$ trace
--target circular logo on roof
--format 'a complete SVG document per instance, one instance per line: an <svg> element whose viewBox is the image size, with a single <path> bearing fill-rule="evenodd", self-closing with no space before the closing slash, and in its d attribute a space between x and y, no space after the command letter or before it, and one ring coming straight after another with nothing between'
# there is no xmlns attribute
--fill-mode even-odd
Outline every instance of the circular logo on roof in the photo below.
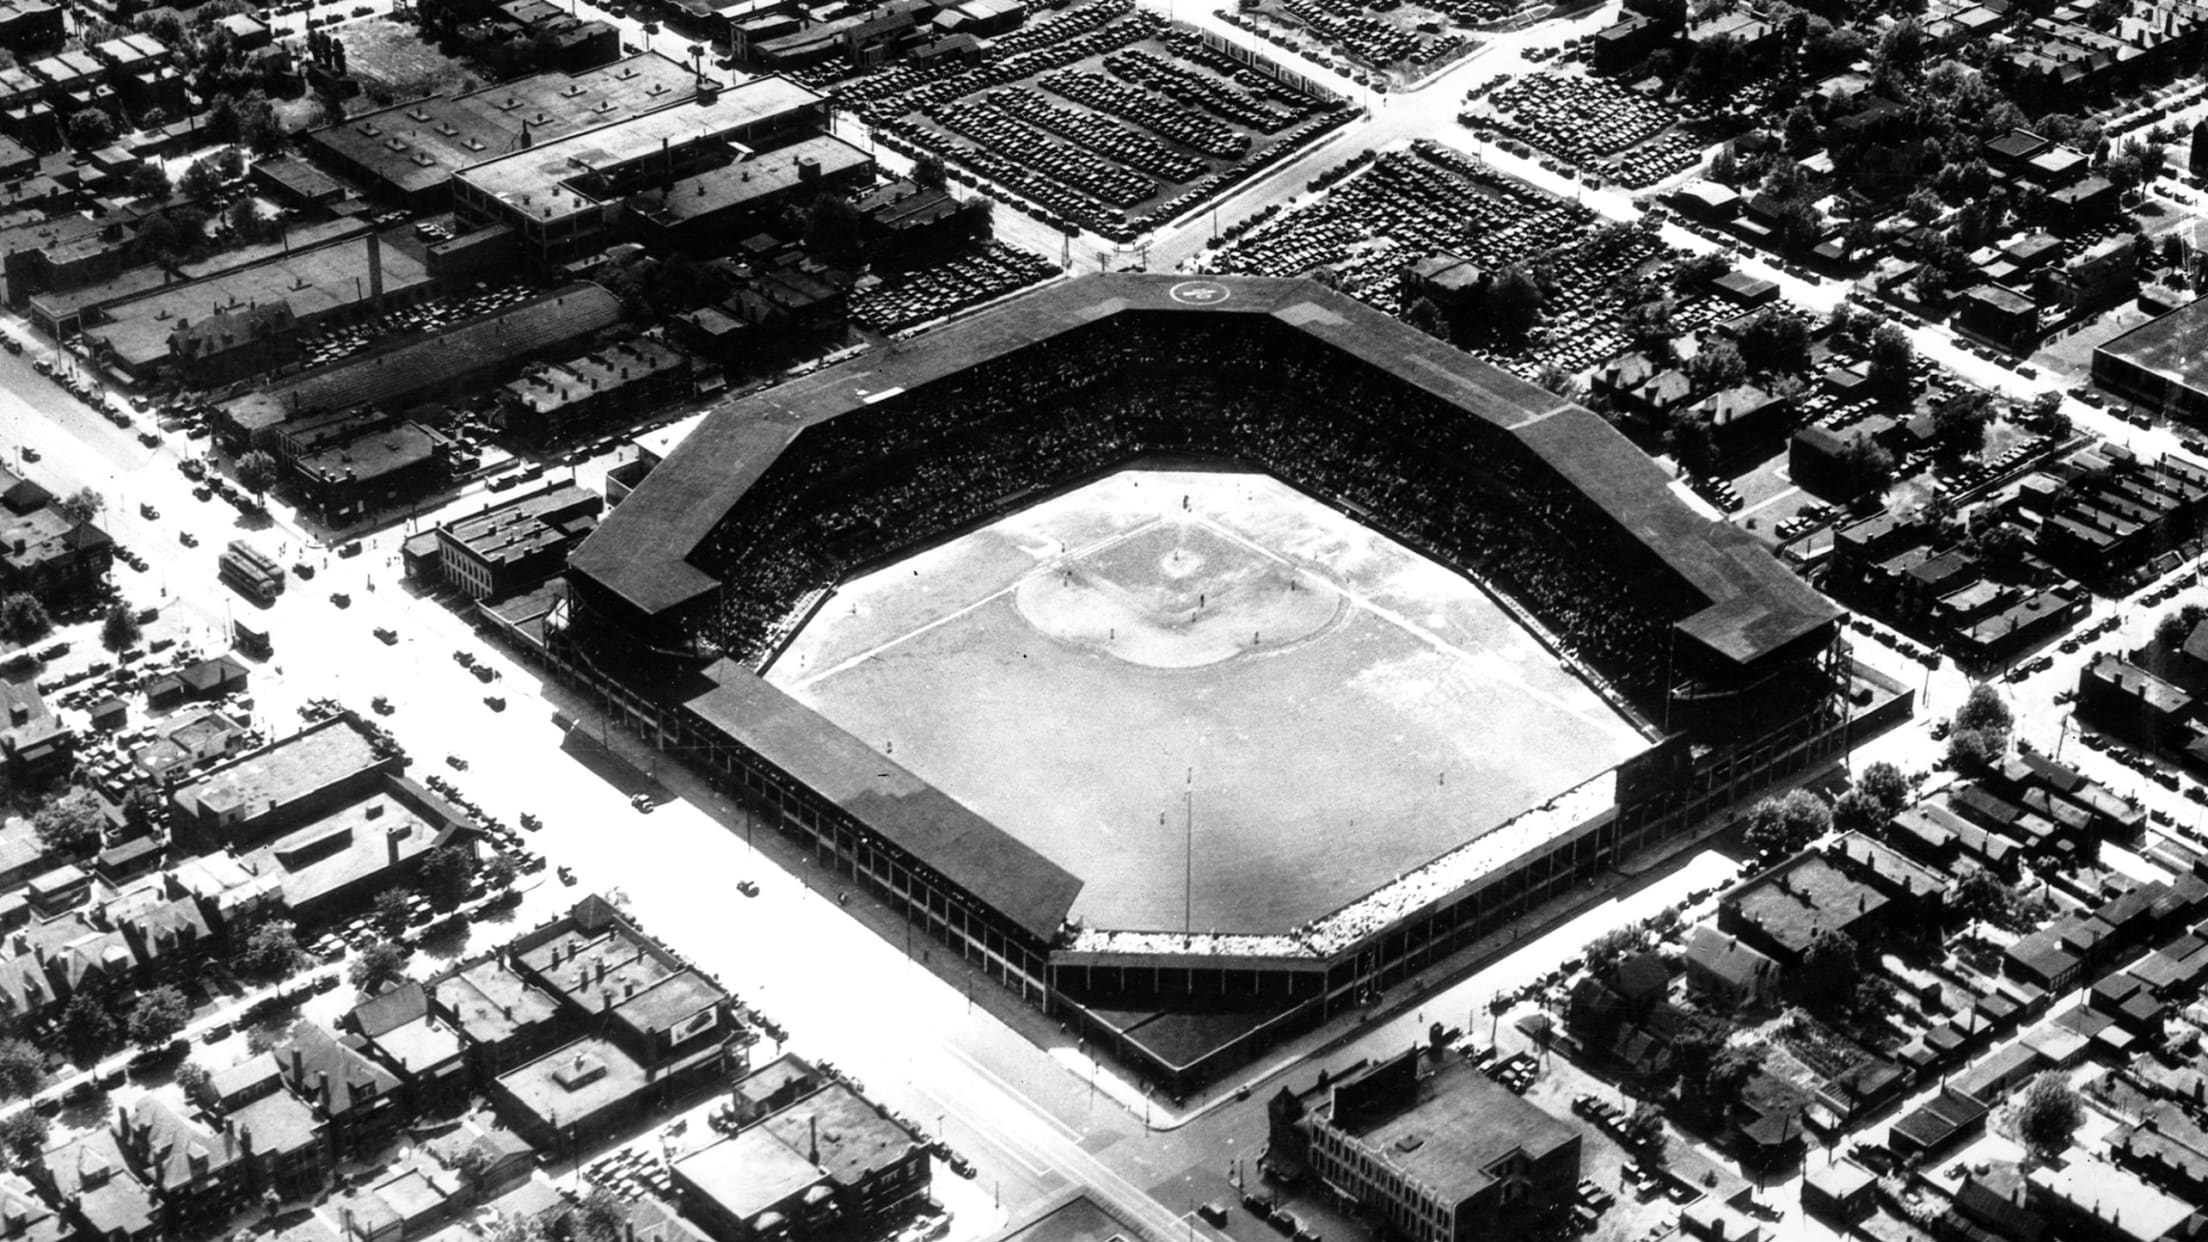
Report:
<svg viewBox="0 0 2208 1242"><path fill-rule="evenodd" d="M1226 301L1231 295L1230 290L1219 282L1204 280L1195 280L1177 283L1169 291L1169 296L1175 301L1183 304L1201 306L1213 305Z"/></svg>

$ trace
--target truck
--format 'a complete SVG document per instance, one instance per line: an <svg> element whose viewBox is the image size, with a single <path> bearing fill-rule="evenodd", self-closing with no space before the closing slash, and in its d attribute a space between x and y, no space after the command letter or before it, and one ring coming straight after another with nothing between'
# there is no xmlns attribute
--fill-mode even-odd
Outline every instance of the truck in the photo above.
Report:
<svg viewBox="0 0 2208 1242"><path fill-rule="evenodd" d="M264 659L272 654L272 646L267 629L241 620L233 620L234 644L238 649Z"/></svg>

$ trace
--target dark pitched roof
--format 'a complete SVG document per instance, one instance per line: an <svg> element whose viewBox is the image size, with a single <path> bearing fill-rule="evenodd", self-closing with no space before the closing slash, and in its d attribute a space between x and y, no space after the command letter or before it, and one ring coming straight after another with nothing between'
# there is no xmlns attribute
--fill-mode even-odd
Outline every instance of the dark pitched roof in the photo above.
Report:
<svg viewBox="0 0 2208 1242"><path fill-rule="evenodd" d="M1083 883L1076 876L780 690L724 661L713 670L721 684L685 705L692 712L832 802L1041 941L1056 937Z"/></svg>

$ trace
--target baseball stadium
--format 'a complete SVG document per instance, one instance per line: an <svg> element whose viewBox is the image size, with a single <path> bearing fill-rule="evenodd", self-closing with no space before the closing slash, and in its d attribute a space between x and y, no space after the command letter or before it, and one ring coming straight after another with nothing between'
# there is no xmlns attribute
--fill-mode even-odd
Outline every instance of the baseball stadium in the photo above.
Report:
<svg viewBox="0 0 2208 1242"><path fill-rule="evenodd" d="M1837 610L1744 534L1717 519L1600 417L1313 282L1111 274L1055 283L918 337L724 404L642 479L570 558L568 600L546 631L547 658L634 727L939 943L1174 1091L1200 1083L1585 888L1593 878L1838 749L1868 703L1845 665Z"/></svg>

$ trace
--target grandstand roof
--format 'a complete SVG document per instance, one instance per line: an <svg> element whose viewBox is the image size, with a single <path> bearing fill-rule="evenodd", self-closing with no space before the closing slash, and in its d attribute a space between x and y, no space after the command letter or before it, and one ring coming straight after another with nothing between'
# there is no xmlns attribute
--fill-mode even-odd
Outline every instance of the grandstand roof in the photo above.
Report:
<svg viewBox="0 0 2208 1242"><path fill-rule="evenodd" d="M1678 625L1683 635L1734 663L1751 664L1833 624L1840 613L1741 530L1699 516L1672 493L1668 476L1599 417L1361 304L1308 281L1248 277L1193 280L1169 275L1107 274L1054 284L892 350L875 350L831 369L723 405L677 448L573 555L570 567L647 616L664 614L705 597L717 581L687 559L779 454L808 427L1095 321L1127 312L1270 317L1511 433L1709 601Z"/></svg>
<svg viewBox="0 0 2208 1242"><path fill-rule="evenodd" d="M717 686L686 705L704 720L829 801L1039 939L1055 938L1083 884L1077 877L774 686L727 660L707 672Z"/></svg>

